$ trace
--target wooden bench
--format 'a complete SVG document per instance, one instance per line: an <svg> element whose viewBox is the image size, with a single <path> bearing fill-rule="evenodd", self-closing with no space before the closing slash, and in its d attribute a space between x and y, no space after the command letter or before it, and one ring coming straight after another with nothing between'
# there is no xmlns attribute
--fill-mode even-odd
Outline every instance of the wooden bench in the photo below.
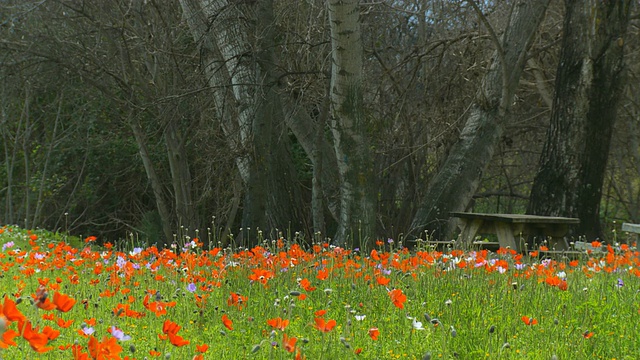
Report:
<svg viewBox="0 0 640 360"><path fill-rule="evenodd" d="M640 234L640 224L627 223L623 223L622 226L622 231L628 232L631 233ZM640 237L640 235L637 235L637 237Z"/></svg>
<svg viewBox="0 0 640 360"><path fill-rule="evenodd" d="M575 218L557 217L515 214L496 214L456 212L450 214L451 216L459 219L459 226L461 230L460 238L462 242L471 243L474 241L477 234L495 234L501 247L508 247L517 251L521 251L525 250L523 244L527 240L528 236L538 236L551 239L550 247L554 248L568 250L568 244L564 238L568 231L570 226L579 224L579 219Z"/></svg>

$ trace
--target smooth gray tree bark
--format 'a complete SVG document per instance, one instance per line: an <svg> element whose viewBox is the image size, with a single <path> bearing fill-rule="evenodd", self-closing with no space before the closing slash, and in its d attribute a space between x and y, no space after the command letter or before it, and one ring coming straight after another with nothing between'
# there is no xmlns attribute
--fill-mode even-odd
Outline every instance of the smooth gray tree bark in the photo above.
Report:
<svg viewBox="0 0 640 360"><path fill-rule="evenodd" d="M363 96L363 47L361 34L359 1L355 0L328 0L329 24L331 32L332 63L330 93L331 105L331 127L340 180L340 214L335 242L340 245L348 244L355 248L375 235L376 194L373 161L367 134L367 120L364 115L362 100Z"/></svg>

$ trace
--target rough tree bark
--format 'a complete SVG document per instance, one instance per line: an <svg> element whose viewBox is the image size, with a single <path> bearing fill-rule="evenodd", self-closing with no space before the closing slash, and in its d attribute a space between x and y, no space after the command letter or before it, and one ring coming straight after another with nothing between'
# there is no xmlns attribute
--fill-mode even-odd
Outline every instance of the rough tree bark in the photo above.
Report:
<svg viewBox="0 0 640 360"><path fill-rule="evenodd" d="M528 214L577 217L581 220L575 235L585 235L588 239L603 238L599 215L599 208L611 138L624 78L623 45L630 13L631 1L567 0L561 55L556 76L555 93L551 117L551 124L531 193Z"/></svg>
<svg viewBox="0 0 640 360"><path fill-rule="evenodd" d="M335 242L340 245L345 245L349 239L353 247L359 247L364 240L375 235L375 207L376 203L372 157L367 138L367 121L363 113L362 103L363 59L363 50L359 18L358 0L328 0L328 6L332 48L332 65L330 90L331 108L331 126L340 179L340 214Z"/></svg>
<svg viewBox="0 0 640 360"><path fill-rule="evenodd" d="M425 231L436 238L447 239L451 236L453 223L449 219L449 212L464 211L478 187L482 176L493 156L496 145L502 134L514 93L526 62L527 52L548 7L550 0L519 0L513 4L514 8L502 39L498 40L493 30L489 28L497 48L493 56L491 65L483 79L481 87L477 93L469 113L469 117L457 141L452 148L441 168L431 182L426 193L422 199L412 222L410 234L420 237Z"/></svg>
<svg viewBox="0 0 640 360"><path fill-rule="evenodd" d="M289 227L300 228L304 222L299 202L301 198L296 173L287 148L288 137L279 132L284 124L284 111L280 96L276 91L277 83L274 68L275 29L273 23L272 1L263 1L258 4L233 3L223 0L206 2L194 0L182 0L181 4L194 38L202 44L208 81L214 91L217 114L238 158L237 165L245 186L242 222L243 228L262 229L268 233L276 229L283 230ZM255 35L256 43L252 42L251 34ZM231 92L225 92L227 87L231 88Z"/></svg>

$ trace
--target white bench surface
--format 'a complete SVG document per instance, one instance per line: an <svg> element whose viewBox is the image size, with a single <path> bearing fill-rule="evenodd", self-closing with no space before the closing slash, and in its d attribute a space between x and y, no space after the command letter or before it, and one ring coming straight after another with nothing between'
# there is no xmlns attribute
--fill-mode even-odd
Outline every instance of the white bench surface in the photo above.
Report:
<svg viewBox="0 0 640 360"><path fill-rule="evenodd" d="M640 224L624 223L622 225L622 231L637 233L640 233Z"/></svg>

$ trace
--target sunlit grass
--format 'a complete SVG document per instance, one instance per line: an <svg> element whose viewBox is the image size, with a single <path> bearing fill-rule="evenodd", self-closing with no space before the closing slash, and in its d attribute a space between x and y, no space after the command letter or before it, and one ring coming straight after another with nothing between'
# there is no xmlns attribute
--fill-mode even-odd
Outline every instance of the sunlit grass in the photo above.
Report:
<svg viewBox="0 0 640 360"><path fill-rule="evenodd" d="M374 250L360 253L319 243L307 249L282 239L250 249L203 249L197 240L175 249L137 248L117 249L107 244L105 248L81 241L73 248L60 237L42 231L34 233L6 226L0 235L2 275L1 289L6 298L18 302L17 310L26 317L25 321L15 320L3 327L5 337L0 354L5 359L140 359L149 358L198 359L283 359L294 358L321 359L512 359L633 359L640 358L638 281L640 258L634 247L604 253L596 258L586 254L578 261L544 259L539 256L523 256L502 248L499 252L421 249L410 251L397 247L390 251L387 242L377 242ZM28 321L36 334L42 334L46 326L61 333L40 342L25 329ZM62 312L64 294L76 300L69 312ZM44 311L42 295L45 291L54 308ZM16 316L4 307L3 322Z"/></svg>

